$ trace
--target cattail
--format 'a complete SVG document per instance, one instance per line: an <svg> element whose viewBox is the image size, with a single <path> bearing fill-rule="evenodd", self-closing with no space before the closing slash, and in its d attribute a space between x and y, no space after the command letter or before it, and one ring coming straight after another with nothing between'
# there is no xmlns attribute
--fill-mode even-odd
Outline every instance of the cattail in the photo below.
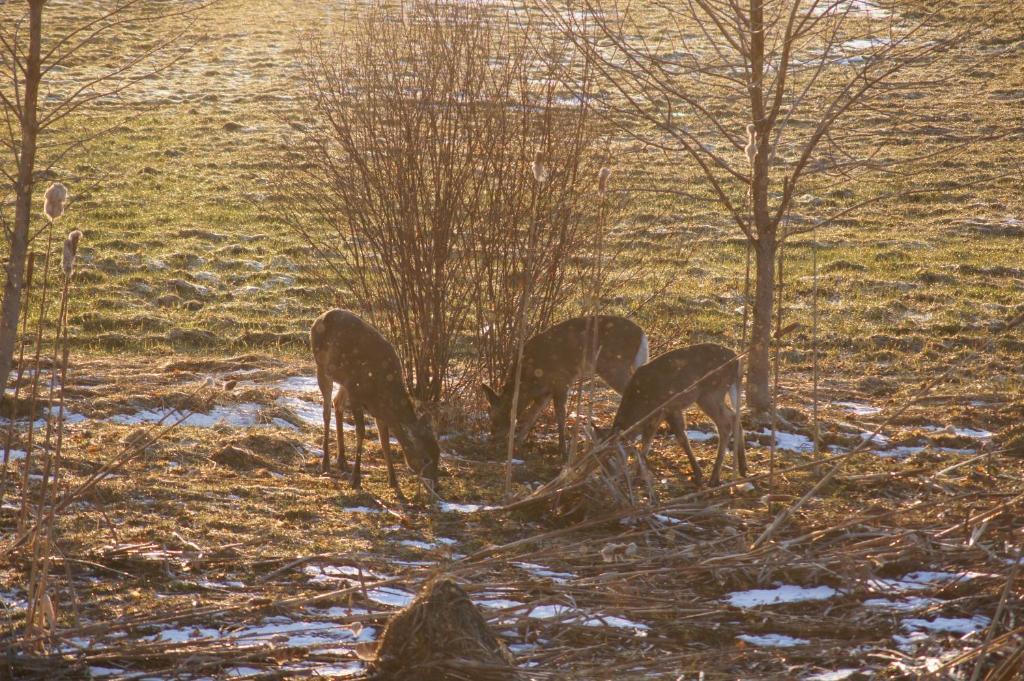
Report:
<svg viewBox="0 0 1024 681"><path fill-rule="evenodd" d="M757 131L755 125L749 123L746 128L747 132L748 142L745 148L745 152L751 167L753 167L757 153Z"/></svg>
<svg viewBox="0 0 1024 681"><path fill-rule="evenodd" d="M66 277L70 277L73 273L75 259L79 242L83 235L80 230L73 230L67 237L64 243L62 259L62 268Z"/></svg>
<svg viewBox="0 0 1024 681"><path fill-rule="evenodd" d="M608 167L602 167L599 172L598 178L599 184L599 192L602 196L605 194L607 187L607 182L610 176L611 172Z"/></svg>
<svg viewBox="0 0 1024 681"><path fill-rule="evenodd" d="M52 221L60 217L64 212L64 205L68 195L67 189L62 183L58 182L50 185L44 195L44 212L48 219Z"/></svg>
<svg viewBox="0 0 1024 681"><path fill-rule="evenodd" d="M548 177L548 172L546 167L543 153L539 151L535 153L532 169L535 180L539 183L544 183Z"/></svg>

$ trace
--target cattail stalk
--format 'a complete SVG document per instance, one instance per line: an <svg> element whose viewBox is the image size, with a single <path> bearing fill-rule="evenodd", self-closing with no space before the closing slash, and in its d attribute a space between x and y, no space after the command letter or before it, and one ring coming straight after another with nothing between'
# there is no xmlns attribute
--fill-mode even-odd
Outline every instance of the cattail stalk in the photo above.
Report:
<svg viewBox="0 0 1024 681"><path fill-rule="evenodd" d="M39 315L36 325L35 351L33 361L34 372L29 407L29 422L25 448L26 456L23 463L22 486L22 501L19 516L19 531L24 530L27 521L31 496L28 477L33 458L36 407L38 403L40 375L42 366L42 339L48 305L50 274L53 251L53 224L51 219L49 224L45 257L43 261L43 286L40 299ZM25 639L30 640L36 633L37 613L45 593L45 580L40 579L40 561L42 550L40 537L37 532L32 540L25 628ZM37 519L41 519L42 508L46 490L44 478L38 506ZM46 415L47 430L49 428L50 414L49 410ZM49 467L50 453L46 450L47 467Z"/></svg>
<svg viewBox="0 0 1024 681"><path fill-rule="evenodd" d="M33 536L28 605L26 616L26 640L38 632L41 619L50 633L56 616L48 588L50 561L53 543L53 529L56 517L58 479L62 456L64 408L64 389L69 355L67 341L67 308L74 263L82 233L76 229L65 239L62 256L63 283L58 318L54 333L49 391L45 417L46 427L44 445L45 460L38 503L36 509L36 526L44 531ZM47 190L45 212L50 221L47 252L46 283L49 277L49 259L52 251L53 221L62 215L68 190L58 182ZM45 314L41 312L37 337L36 387L40 368L38 359L41 355L41 340ZM54 407L58 367L60 371L59 407L55 420ZM57 431L56 448L51 447L55 427ZM29 429L31 442L32 424ZM58 352L62 361L58 364ZM29 494L26 485L25 498Z"/></svg>

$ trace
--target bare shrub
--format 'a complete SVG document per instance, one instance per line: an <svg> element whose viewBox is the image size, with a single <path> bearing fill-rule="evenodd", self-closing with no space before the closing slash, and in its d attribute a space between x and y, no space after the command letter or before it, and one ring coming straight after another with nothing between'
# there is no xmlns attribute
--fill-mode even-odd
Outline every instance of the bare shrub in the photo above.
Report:
<svg viewBox="0 0 1024 681"><path fill-rule="evenodd" d="M504 372L514 349L520 307L526 304L526 328L545 327L567 298L568 287L588 268L588 258L577 258L588 239L587 198L595 180L586 161L594 137L585 96L566 97L560 87L562 70L579 66L553 48L540 55L535 51L537 32L472 2L418 5L400 18L379 7L364 10L343 35L309 40L304 75L314 118L292 150L302 161L283 181L292 200L285 222L311 247L313 268L337 289L337 302L369 317L397 346L416 397L433 401L463 386L450 371L451 360L462 352L489 380ZM544 182L536 181L534 163L542 158Z"/></svg>

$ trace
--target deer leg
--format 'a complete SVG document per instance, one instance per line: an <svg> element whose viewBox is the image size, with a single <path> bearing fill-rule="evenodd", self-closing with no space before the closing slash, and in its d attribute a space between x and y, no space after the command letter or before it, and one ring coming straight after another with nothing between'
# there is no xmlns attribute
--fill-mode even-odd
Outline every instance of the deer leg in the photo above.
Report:
<svg viewBox="0 0 1024 681"><path fill-rule="evenodd" d="M362 405L357 404L353 404L352 408L356 429L356 457L351 480L353 488L357 489L361 489L361 458L363 449L365 434L365 417Z"/></svg>
<svg viewBox="0 0 1024 681"><path fill-rule="evenodd" d="M735 452L740 477L748 477L748 472L745 451L745 439L742 427L742 422L739 415L735 414L733 417L735 425L735 429L733 433Z"/></svg>
<svg viewBox="0 0 1024 681"><path fill-rule="evenodd" d="M377 425L381 448L386 464L389 484L395 491L397 499L404 504L405 498L401 490L396 473L392 457L390 445L389 430L387 424L379 419L377 419Z"/></svg>
<svg viewBox="0 0 1024 681"><path fill-rule="evenodd" d="M719 485L721 468L730 440L734 426L734 415L724 402L724 394L715 394L705 396L698 400L698 404L705 413L714 421L718 435L718 451L711 479L712 486Z"/></svg>
<svg viewBox="0 0 1024 681"><path fill-rule="evenodd" d="M343 418L344 408L347 396L344 387L339 389L333 401L334 407L337 437L338 443L338 470L344 473L347 469L347 463L345 457Z"/></svg>
<svg viewBox="0 0 1024 681"><path fill-rule="evenodd" d="M546 403L546 396L535 400L528 404L524 410L522 418L518 420L520 425L517 425L517 429L516 446L518 447L522 445L531 429L538 419Z"/></svg>
<svg viewBox="0 0 1024 681"><path fill-rule="evenodd" d="M558 428L559 446L559 450L564 460L568 454L566 439L566 426L567 412L568 390L556 390L553 394L553 404Z"/></svg>
<svg viewBox="0 0 1024 681"><path fill-rule="evenodd" d="M317 378L319 387L322 395L323 415L323 440L322 442L323 454L321 469L325 473L329 470L330 454L331 407L331 395L333 388L333 382L329 379L323 376L318 372ZM339 421L338 427L339 429L339 440L341 436L341 426Z"/></svg>
<svg viewBox="0 0 1024 681"><path fill-rule="evenodd" d="M694 480L697 486L701 486L703 477L700 465L696 458L688 439L686 432L686 424L685 415L682 410L674 410L669 413L667 419L669 426L676 438L683 448L690 462L693 472Z"/></svg>

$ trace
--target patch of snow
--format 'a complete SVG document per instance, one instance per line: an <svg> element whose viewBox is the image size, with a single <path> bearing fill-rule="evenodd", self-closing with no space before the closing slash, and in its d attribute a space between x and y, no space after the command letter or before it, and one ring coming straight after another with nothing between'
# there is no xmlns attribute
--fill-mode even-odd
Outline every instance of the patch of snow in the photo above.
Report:
<svg viewBox="0 0 1024 681"><path fill-rule="evenodd" d="M287 396L282 396L275 399L275 404L282 406L292 411L303 423L313 426L322 426L323 422L323 413L321 405L299 398ZM344 424L342 429L354 431L356 427Z"/></svg>
<svg viewBox="0 0 1024 681"><path fill-rule="evenodd" d="M27 600L22 597L17 590L0 590L0 605L3 609L20 610L25 610L27 607Z"/></svg>
<svg viewBox="0 0 1024 681"><path fill-rule="evenodd" d="M844 681L860 671L859 669L851 668L845 668L832 671L820 672L804 678L804 681Z"/></svg>
<svg viewBox="0 0 1024 681"><path fill-rule="evenodd" d="M758 635L740 634L737 638L753 645L761 647L794 647L800 645L806 645L811 642L805 639L797 638L779 634L768 634Z"/></svg>
<svg viewBox="0 0 1024 681"><path fill-rule="evenodd" d="M646 635L640 633L650 630L646 624L632 621L621 617L602 614L583 613L575 608L559 604L534 606L526 616L534 619L557 619L587 627L599 627L606 626L625 629L632 629L640 635Z"/></svg>
<svg viewBox="0 0 1024 681"><path fill-rule="evenodd" d="M466 503L458 503L441 501L438 507L440 511L448 513L459 513L470 514L482 511L493 510L498 507L485 505Z"/></svg>
<svg viewBox="0 0 1024 681"><path fill-rule="evenodd" d="M376 639L376 629L371 627L352 628L346 625L321 621L296 621L286 617L272 617L264 620L261 624L244 628L229 635L232 640L245 641L272 639L276 642L281 637L287 637L286 645L296 647L312 646L335 642L354 643L370 642Z"/></svg>
<svg viewBox="0 0 1024 681"><path fill-rule="evenodd" d="M356 507L344 507L341 509L343 512L363 514L381 514L384 512L380 509L363 506L358 506Z"/></svg>
<svg viewBox="0 0 1024 681"><path fill-rule="evenodd" d="M362 663L353 661L346 663L337 663L326 665L313 664L297 665L283 668L288 671L302 672L301 676L306 677L311 673L314 678L346 678L359 675L366 671Z"/></svg>
<svg viewBox="0 0 1024 681"><path fill-rule="evenodd" d="M779 449L796 452L813 452L814 448L813 442L805 436L781 431L776 431L775 446ZM764 428L757 434L771 438L771 429Z"/></svg>
<svg viewBox="0 0 1024 681"><path fill-rule="evenodd" d="M419 540L399 540L399 544L406 547L424 550L433 550L438 548L440 544L433 542L427 542Z"/></svg>
<svg viewBox="0 0 1024 681"><path fill-rule="evenodd" d="M692 430L687 430L686 433L688 439L692 442L703 442L715 439L717 439L717 435L714 433Z"/></svg>
<svg viewBox="0 0 1024 681"><path fill-rule="evenodd" d="M910 591L926 589L935 583L965 580L986 576L982 573L970 572L957 573L924 571L917 571L906 574L901 579L874 578L868 580L867 584L870 589L877 592L888 592L899 593Z"/></svg>
<svg viewBox="0 0 1024 681"><path fill-rule="evenodd" d="M302 572L310 577L310 583L328 583L343 580L349 581L351 578L360 579L360 569L350 565L305 565ZM361 574L362 578L375 580L387 578L383 575L364 569Z"/></svg>
<svg viewBox="0 0 1024 681"><path fill-rule="evenodd" d="M879 38L869 37L867 38L853 39L842 43L839 47L842 51L849 52L856 52L869 50L873 48L885 47L892 44L890 40Z"/></svg>
<svg viewBox="0 0 1024 681"><path fill-rule="evenodd" d="M727 597L728 602L734 607L747 608L769 605L819 600L826 600L837 596L840 592L828 586L806 587L785 584L773 589L767 590L759 589L730 593Z"/></svg>
<svg viewBox="0 0 1024 681"><path fill-rule="evenodd" d="M264 406L256 403L243 403L231 406L217 406L208 413L194 412L188 415L181 425L193 427L208 428L220 425L226 425L241 428L254 426L258 424L258 414ZM117 414L105 420L122 425L136 425L157 423L163 421L167 424L173 423L182 416L183 412L172 408L142 410L132 414Z"/></svg>
<svg viewBox="0 0 1024 681"><path fill-rule="evenodd" d="M902 620L901 627L908 631L928 631L942 633L951 633L965 635L984 630L989 624L991 620L985 616L977 615L970 618L957 618L937 617L932 620L910 618Z"/></svg>
<svg viewBox="0 0 1024 681"><path fill-rule="evenodd" d="M903 599L897 600L882 598L867 599L862 603L866 607L884 609L903 612L908 612L926 609L941 602L937 599L917 597L908 597Z"/></svg>
<svg viewBox="0 0 1024 681"><path fill-rule="evenodd" d="M947 433L961 437L973 439L986 440L992 437L993 433L987 430L958 427L950 425L945 427L932 425L922 428L928 432L943 433Z"/></svg>
<svg viewBox="0 0 1024 681"><path fill-rule="evenodd" d="M481 599L473 600L473 603L479 606L492 609L502 609L517 608L525 605L521 602L509 599L497 598L485 598Z"/></svg>
<svg viewBox="0 0 1024 681"><path fill-rule="evenodd" d="M522 562L512 562L513 565L536 576L550 579L557 583L563 583L577 576L572 573L554 571L544 566L532 563Z"/></svg>
<svg viewBox="0 0 1024 681"><path fill-rule="evenodd" d="M885 446L890 443L890 438L881 433L876 433L872 431L861 431L860 437L863 442L879 444Z"/></svg>
<svg viewBox="0 0 1024 681"><path fill-rule="evenodd" d="M168 628L149 638L152 640L164 642L183 643L193 640L200 639L215 639L220 638L220 631L216 629L192 626L194 627Z"/></svg>
<svg viewBox="0 0 1024 681"><path fill-rule="evenodd" d="M382 586L367 592L367 597L371 600L379 604L397 607L404 607L411 603L415 596L407 591L398 588L387 586Z"/></svg>
<svg viewBox="0 0 1024 681"><path fill-rule="evenodd" d="M847 411L856 415L865 416L877 414L881 412L880 408L865 404L848 401L846 402L835 402L836 406L842 407Z"/></svg>
<svg viewBox="0 0 1024 681"><path fill-rule="evenodd" d="M26 451L22 450L12 449L7 452L8 462L12 462L24 460L27 455ZM0 454L0 460L2 460L3 454Z"/></svg>
<svg viewBox="0 0 1024 681"><path fill-rule="evenodd" d="M270 386L278 390L305 393L314 393L319 396L320 392L318 383L316 377L298 375L288 377L275 382Z"/></svg>

